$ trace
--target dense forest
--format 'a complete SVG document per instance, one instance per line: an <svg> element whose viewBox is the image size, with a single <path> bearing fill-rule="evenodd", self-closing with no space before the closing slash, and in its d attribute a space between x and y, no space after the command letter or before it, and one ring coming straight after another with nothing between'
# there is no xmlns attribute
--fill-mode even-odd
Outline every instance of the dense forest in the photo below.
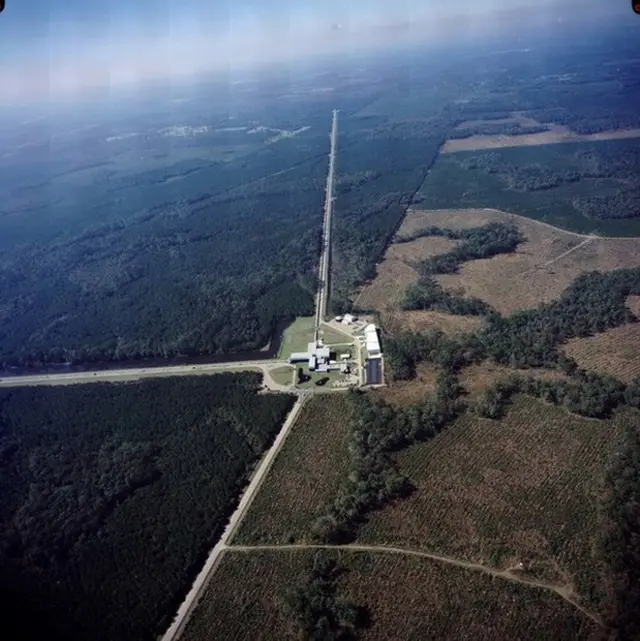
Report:
<svg viewBox="0 0 640 641"><path fill-rule="evenodd" d="M490 121L484 123L453 130L449 135L449 139L465 139L473 136L518 135L524 135L540 133L550 130L548 126L543 124L535 125L524 125L518 122L500 123L491 123Z"/></svg>
<svg viewBox="0 0 640 641"><path fill-rule="evenodd" d="M362 610L338 595L335 582L344 570L337 558L328 551L320 550L315 554L304 583L288 588L282 595L283 611L296 622L300 637L312 641L337 641L351 639L364 614Z"/></svg>
<svg viewBox="0 0 640 641"><path fill-rule="evenodd" d="M0 276L3 299L0 308L0 362L7 364L107 360L224 352L258 348L267 343L279 321L313 313L326 164L324 160L307 163L286 174L228 190L203 202L162 206L115 222L102 224L49 246L20 248L6 258Z"/></svg>
<svg viewBox="0 0 640 641"><path fill-rule="evenodd" d="M635 145L628 145L612 147L606 143L597 147L580 145L570 161L563 167L553 166L548 162L539 161L526 164L516 164L508 159L509 152L488 152L462 158L461 165L464 169L478 171L496 175L508 189L523 192L531 192L547 190L589 179L608 179L616 183L615 193L584 195L577 191L572 203L576 209L586 216L600 219L633 218L640 215L640 149Z"/></svg>
<svg viewBox="0 0 640 641"><path fill-rule="evenodd" d="M134 641L149 640L164 631L222 529L251 466L277 432L295 397L287 395L259 395L261 375L254 373L152 380L133 384L94 384L70 387L30 388L0 391L0 598L3 621L3 637L11 641L42 639L59 640Z"/></svg>
<svg viewBox="0 0 640 641"><path fill-rule="evenodd" d="M504 148L499 150L457 152L440 156L415 199L425 209L481 207L500 209L547 222L568 230L581 233L596 232L602 235L633 236L640 234L640 203L637 198L640 191L640 153L636 139L581 142L568 142L537 146Z"/></svg>

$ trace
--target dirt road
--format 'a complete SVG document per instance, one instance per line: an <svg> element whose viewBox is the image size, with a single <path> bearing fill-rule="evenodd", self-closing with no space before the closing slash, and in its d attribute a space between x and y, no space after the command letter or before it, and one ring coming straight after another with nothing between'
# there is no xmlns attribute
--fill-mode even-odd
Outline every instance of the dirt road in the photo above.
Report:
<svg viewBox="0 0 640 641"><path fill-rule="evenodd" d="M206 562L178 611L176 617L167 631L162 637L161 641L173 641L178 639L199 599L202 595L214 571L223 552L227 549L227 545L254 499L275 459L301 410L307 396L301 393L298 398L271 447L258 466L237 507L217 544L213 548Z"/></svg>
<svg viewBox="0 0 640 641"><path fill-rule="evenodd" d="M568 587L536 580L525 575L515 573L516 568L501 570L480 564L451 557L408 548L402 548L390 546L353 544L341 545L317 544L292 544L286 545L227 546L226 550L230 552L277 551L316 549L328 549L361 552L394 554L414 556L426 558L458 567L481 572L510 581L552 591L575 607L597 624L602 625L601 619L596 615L582 606L577 600L577 598Z"/></svg>

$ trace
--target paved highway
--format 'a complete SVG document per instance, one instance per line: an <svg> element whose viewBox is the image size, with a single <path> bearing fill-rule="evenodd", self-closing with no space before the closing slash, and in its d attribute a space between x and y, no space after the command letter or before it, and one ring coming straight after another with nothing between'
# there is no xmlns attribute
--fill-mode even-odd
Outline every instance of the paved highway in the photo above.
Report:
<svg viewBox="0 0 640 641"><path fill-rule="evenodd" d="M122 382L159 377L213 374L226 371L253 370L259 370L265 374L264 383L271 389L278 391L289 389L274 382L268 373L269 369L285 365L288 361L270 360L268 361L251 361L193 365L177 365L156 367L104 370L92 372L80 372L41 374L18 376L7 376L0 379L0 387L18 387L44 385L66 385L99 382Z"/></svg>
<svg viewBox="0 0 640 641"><path fill-rule="evenodd" d="M327 313L327 308L329 285L331 237L331 224L334 200L335 161L336 157L338 126L338 110L333 110L333 116L331 134L330 158L326 189L324 215L322 249L319 265L319 280L316 298L316 308L315 335L317 340L320 326Z"/></svg>

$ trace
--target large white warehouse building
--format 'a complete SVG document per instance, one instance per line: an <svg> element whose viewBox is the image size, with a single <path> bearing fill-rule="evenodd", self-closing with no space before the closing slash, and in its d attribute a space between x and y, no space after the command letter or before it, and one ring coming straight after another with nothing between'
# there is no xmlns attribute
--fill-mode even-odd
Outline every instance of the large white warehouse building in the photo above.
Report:
<svg viewBox="0 0 640 641"><path fill-rule="evenodd" d="M364 329L365 339L365 344L369 357L381 357L381 349L378 335L376 326L374 324L370 324Z"/></svg>

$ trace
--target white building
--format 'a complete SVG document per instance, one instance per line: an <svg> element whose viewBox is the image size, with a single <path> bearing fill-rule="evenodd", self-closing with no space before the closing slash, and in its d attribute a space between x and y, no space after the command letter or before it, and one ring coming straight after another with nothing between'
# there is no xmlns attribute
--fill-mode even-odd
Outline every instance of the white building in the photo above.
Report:
<svg viewBox="0 0 640 641"><path fill-rule="evenodd" d="M292 353L289 358L290 363L296 363L307 362L310 371L318 371L322 372L327 371L330 358L330 348L322 345L318 345L314 342L309 342L307 351L305 352Z"/></svg>
<svg viewBox="0 0 640 641"><path fill-rule="evenodd" d="M370 324L364 329L365 337L365 344L369 357L381 357L381 350L377 330L375 324Z"/></svg>
<svg viewBox="0 0 640 641"><path fill-rule="evenodd" d="M345 325L349 325L353 324L354 321L357 320L357 317L351 314L348 313L344 315L342 319L342 323Z"/></svg>

